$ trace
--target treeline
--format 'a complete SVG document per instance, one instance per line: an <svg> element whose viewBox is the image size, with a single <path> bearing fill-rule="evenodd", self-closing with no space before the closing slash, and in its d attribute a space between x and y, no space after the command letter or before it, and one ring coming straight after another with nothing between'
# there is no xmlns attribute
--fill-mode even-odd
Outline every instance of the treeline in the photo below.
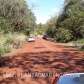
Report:
<svg viewBox="0 0 84 84"><path fill-rule="evenodd" d="M35 31L36 35L43 35L45 32L46 25L45 25L41 23L40 23L36 25Z"/></svg>
<svg viewBox="0 0 84 84"><path fill-rule="evenodd" d="M24 0L0 0L0 56L2 56L6 53L8 53L15 49L21 48L22 46L25 42L27 37L33 30L36 24L35 21L35 17L32 11L29 7L26 1Z"/></svg>
<svg viewBox="0 0 84 84"><path fill-rule="evenodd" d="M64 8L62 12L59 16L60 17L55 16L50 19L46 24L47 28L46 34L50 36L50 37L55 39L56 41L63 42L69 42L70 41L79 39L84 38L84 0L65 0L65 4Z"/></svg>
<svg viewBox="0 0 84 84"><path fill-rule="evenodd" d="M0 0L0 32L4 33L15 32L22 32L28 34L29 34L32 29L33 31L33 29L35 25L35 17L32 11L28 6L29 5L27 5L25 0Z"/></svg>

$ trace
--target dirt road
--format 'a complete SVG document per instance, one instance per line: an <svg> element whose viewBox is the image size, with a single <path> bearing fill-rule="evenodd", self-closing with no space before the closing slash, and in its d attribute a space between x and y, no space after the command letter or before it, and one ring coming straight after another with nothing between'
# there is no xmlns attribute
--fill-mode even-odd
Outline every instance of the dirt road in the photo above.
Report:
<svg viewBox="0 0 84 84"><path fill-rule="evenodd" d="M34 42L24 44L24 46L20 49L16 50L13 54L10 54L11 56L3 58L0 61L0 84L51 84L53 76L57 75L55 74L70 72L84 72L84 52L80 52L75 49L69 47L65 47L60 43L55 43L43 40L43 39L40 38L38 39Z"/></svg>

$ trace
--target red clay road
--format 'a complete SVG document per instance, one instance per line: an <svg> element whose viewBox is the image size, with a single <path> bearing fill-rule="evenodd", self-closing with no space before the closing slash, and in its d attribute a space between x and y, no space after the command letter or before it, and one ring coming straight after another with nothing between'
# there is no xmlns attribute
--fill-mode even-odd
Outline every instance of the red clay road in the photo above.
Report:
<svg viewBox="0 0 84 84"><path fill-rule="evenodd" d="M43 40L43 39L40 38L38 39L34 42L24 44L24 46L20 49L19 49L12 54L9 55L12 55L4 58L1 58L0 61L0 84L52 84L52 79L56 74L65 73L80 72L84 72L84 52L76 51L78 50L70 47L66 47L64 46L60 43L55 43Z"/></svg>

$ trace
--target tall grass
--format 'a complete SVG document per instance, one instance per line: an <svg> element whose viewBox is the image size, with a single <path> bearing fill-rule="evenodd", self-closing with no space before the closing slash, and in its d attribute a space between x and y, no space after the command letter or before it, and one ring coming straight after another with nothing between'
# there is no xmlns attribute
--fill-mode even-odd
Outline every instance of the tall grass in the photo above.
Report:
<svg viewBox="0 0 84 84"><path fill-rule="evenodd" d="M13 34L11 33L7 34L1 34L0 37L0 56L4 55L5 53L9 53L10 52L15 48L20 48L25 41L26 37L24 34L18 33L20 34L16 33ZM15 46L15 47L14 48L14 46Z"/></svg>

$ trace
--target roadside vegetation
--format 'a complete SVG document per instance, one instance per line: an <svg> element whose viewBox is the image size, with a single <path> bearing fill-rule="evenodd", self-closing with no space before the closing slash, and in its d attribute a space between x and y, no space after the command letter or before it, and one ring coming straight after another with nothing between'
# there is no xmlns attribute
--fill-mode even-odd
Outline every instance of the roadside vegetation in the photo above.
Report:
<svg viewBox="0 0 84 84"><path fill-rule="evenodd" d="M12 34L13 33L9 33L7 34L6 34L2 35L4 34L0 35L0 56L4 55L5 53L9 53L11 51L15 49L21 48L22 46L25 42L26 36L24 34L18 33L20 34L16 33Z"/></svg>
<svg viewBox="0 0 84 84"><path fill-rule="evenodd" d="M83 44L84 42L84 40L82 40L80 39L84 39L84 0L65 0L65 5L58 17L56 15L50 18L46 24L36 24L36 19L33 12L32 11L26 3L26 1L24 0L6 0L4 3L4 0L0 0L0 55L2 55L6 53L11 51L13 47L14 48L19 48L18 46L19 44L20 46L20 42L24 43L24 39L23 39L20 41L18 41L19 40L24 37L24 38L28 36L33 33L33 34L38 35L40 35L47 34L49 37L54 39L54 41L59 42L65 42L63 43L70 42L74 42L75 44L78 43ZM17 44L17 46L16 47L11 45L15 44L13 43ZM84 49L84 45L80 48ZM80 42L82 41L83 41L83 43ZM19 38L17 37L21 37ZM18 40L16 39L18 38Z"/></svg>
<svg viewBox="0 0 84 84"><path fill-rule="evenodd" d="M65 5L63 11L62 13L61 11L61 13L58 17L56 16L50 19L46 25L48 26L46 33L51 37L55 38L56 41L63 42L68 42L74 40L76 40L84 38L84 1L82 0L65 0Z"/></svg>
<svg viewBox="0 0 84 84"><path fill-rule="evenodd" d="M78 48L79 50L84 51L84 39L78 39L80 40L70 42L73 43L74 47Z"/></svg>
<svg viewBox="0 0 84 84"><path fill-rule="evenodd" d="M36 25L35 20L36 20L34 15L32 11L26 3L26 1L24 0L7 0L3 1L5 0L0 0L0 56L1 56L6 53L10 52L12 49L13 48L19 48L24 41L25 37L27 37L31 32L31 30L32 32L35 25Z"/></svg>
<svg viewBox="0 0 84 84"><path fill-rule="evenodd" d="M40 23L36 25L35 32L36 35L43 35L44 34L46 29L46 25L44 25L41 23Z"/></svg>
<svg viewBox="0 0 84 84"><path fill-rule="evenodd" d="M83 41L83 42L84 43L84 41L84 40L80 40L83 39L84 39L84 0L65 0L65 4L64 2L65 5L61 12L60 11L60 15L59 16L55 16L51 17L50 21L49 19L48 22L44 25L46 25L45 31L46 31L45 33L51 38L52 38L57 42L65 42L63 43L74 41L74 42L78 42L79 40L79 42ZM82 48L84 49L84 47L83 47ZM84 44L83 44L83 46L84 46Z"/></svg>

